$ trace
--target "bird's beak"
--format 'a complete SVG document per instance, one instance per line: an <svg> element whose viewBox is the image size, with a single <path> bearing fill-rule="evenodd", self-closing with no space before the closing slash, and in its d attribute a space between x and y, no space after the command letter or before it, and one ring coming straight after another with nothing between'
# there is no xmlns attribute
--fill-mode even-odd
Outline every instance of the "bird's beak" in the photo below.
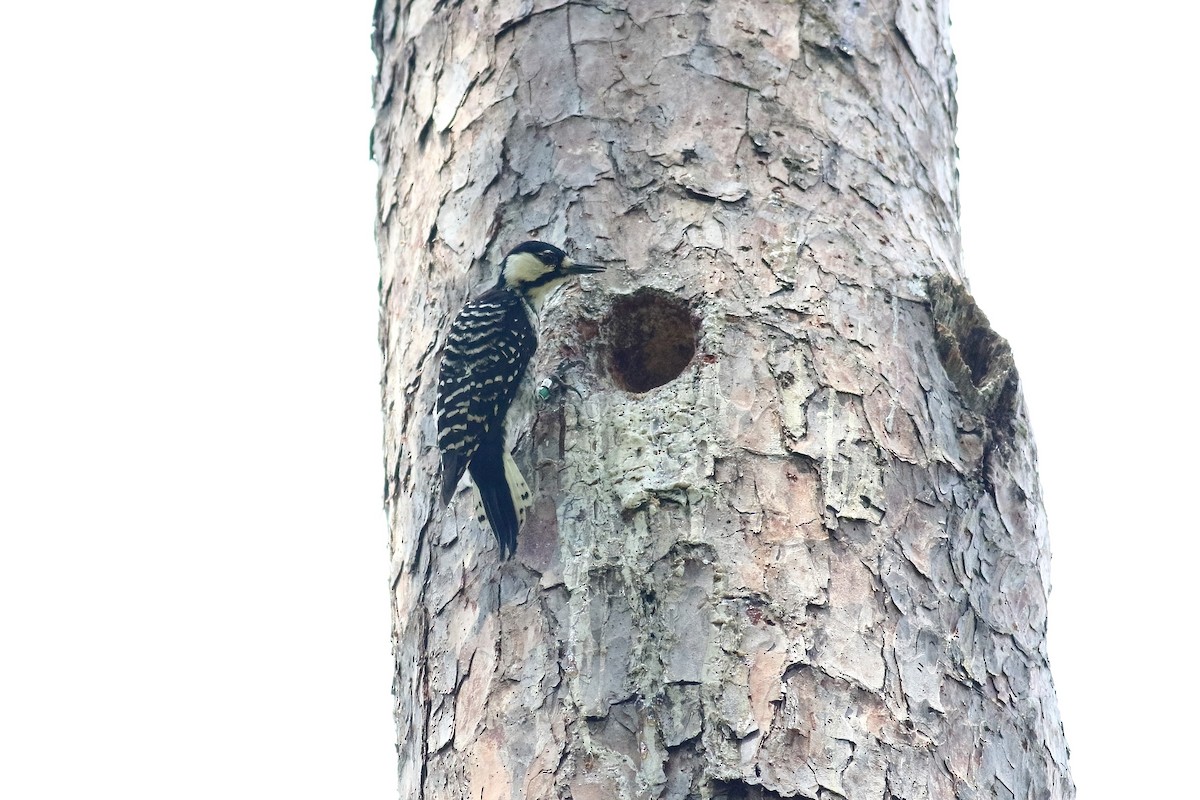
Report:
<svg viewBox="0 0 1200 800"><path fill-rule="evenodd" d="M567 275L589 274L601 272L605 271L606 267L593 265L579 264L574 262L569 259L565 259L562 268L562 272Z"/></svg>

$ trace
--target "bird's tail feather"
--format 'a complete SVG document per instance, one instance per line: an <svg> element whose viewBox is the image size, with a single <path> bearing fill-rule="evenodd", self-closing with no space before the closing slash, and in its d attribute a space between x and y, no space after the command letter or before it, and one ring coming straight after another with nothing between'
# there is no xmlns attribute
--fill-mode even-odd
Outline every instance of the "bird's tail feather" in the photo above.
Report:
<svg viewBox="0 0 1200 800"><path fill-rule="evenodd" d="M448 506L450 501L465 470L457 453L442 453L442 481L441 494L443 506Z"/></svg>
<svg viewBox="0 0 1200 800"><path fill-rule="evenodd" d="M486 519L498 540L502 557L506 558L515 553L517 533L527 516L528 510L531 506L531 493L527 483L510 454L501 446L482 448L475 455L469 468L478 494L476 514L480 524Z"/></svg>

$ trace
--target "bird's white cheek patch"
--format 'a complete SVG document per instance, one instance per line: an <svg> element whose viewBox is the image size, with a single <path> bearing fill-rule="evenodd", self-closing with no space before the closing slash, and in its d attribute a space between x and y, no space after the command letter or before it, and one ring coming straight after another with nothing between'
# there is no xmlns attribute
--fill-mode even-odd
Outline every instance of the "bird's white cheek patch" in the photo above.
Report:
<svg viewBox="0 0 1200 800"><path fill-rule="evenodd" d="M533 255L526 253L520 253L509 257L505 265L505 276L507 284L511 287L534 281L548 270L547 266Z"/></svg>

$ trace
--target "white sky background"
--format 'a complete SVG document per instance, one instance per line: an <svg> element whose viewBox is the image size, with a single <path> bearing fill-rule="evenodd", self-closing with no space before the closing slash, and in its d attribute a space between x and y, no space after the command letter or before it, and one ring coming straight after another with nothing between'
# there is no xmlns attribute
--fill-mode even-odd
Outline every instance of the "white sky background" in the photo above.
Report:
<svg viewBox="0 0 1200 800"><path fill-rule="evenodd" d="M8 2L0 13L0 726L0 797L390 798L395 795L386 539L382 510L373 165L368 160L371 4L216 0L201 5ZM1189 499L1195 492L1196 252L1195 11L1163 5L955 1L965 265L978 301L1015 350L1039 448L1054 554L1049 645L1080 798L1173 795L1174 774L1189 772L1197 713L1192 586L1200 549Z"/></svg>

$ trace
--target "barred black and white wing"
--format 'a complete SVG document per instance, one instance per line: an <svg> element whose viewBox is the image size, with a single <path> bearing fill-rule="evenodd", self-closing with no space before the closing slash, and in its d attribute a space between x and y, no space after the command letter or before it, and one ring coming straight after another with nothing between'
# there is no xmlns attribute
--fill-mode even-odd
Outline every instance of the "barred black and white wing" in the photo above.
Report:
<svg viewBox="0 0 1200 800"><path fill-rule="evenodd" d="M515 551L516 533L528 501L528 487L514 486L506 471L504 420L538 342L522 300L516 293L498 287L467 303L454 321L443 354L438 383L438 441L443 467L442 500L448 504L464 472L469 469L478 489L488 519L501 544L502 553ZM525 506L514 493L520 491L525 494Z"/></svg>

